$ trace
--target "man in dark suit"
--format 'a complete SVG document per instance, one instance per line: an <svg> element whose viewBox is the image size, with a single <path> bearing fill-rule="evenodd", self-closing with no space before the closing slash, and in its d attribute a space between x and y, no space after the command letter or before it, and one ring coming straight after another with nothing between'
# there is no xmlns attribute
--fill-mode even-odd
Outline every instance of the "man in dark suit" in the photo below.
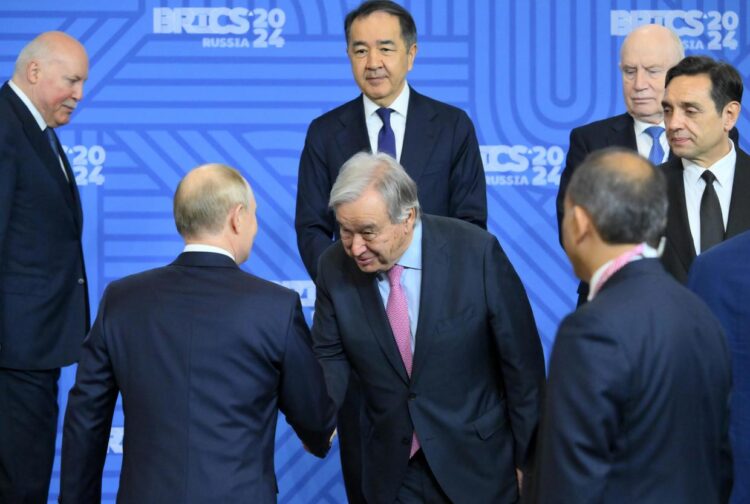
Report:
<svg viewBox="0 0 750 504"><path fill-rule="evenodd" d="M669 153L669 146L666 139L661 102L663 96L666 71L680 61L684 56L683 46L679 38L672 30L660 25L646 25L635 29L627 36L621 47L619 67L621 73L624 102L627 109L625 113L575 128L571 131L565 169L562 173L556 202L559 237L562 244L562 223L566 188L575 171L589 153L608 147L618 146L633 150L657 165L667 160ZM581 282L578 289L578 306L584 302L588 293L588 284Z"/></svg>
<svg viewBox="0 0 750 504"><path fill-rule="evenodd" d="M279 409L311 452L321 457L327 452L336 414L327 394L322 371L312 352L308 329L296 293L242 271L238 266L248 258L257 229L254 200L250 187L237 171L223 165L205 165L190 172L177 187L174 208L176 226L187 246L172 264L110 283L102 299L97 318L86 340L66 412L62 448L61 503L100 503L101 481L112 417L118 392L122 393L125 418L124 454L117 501L124 503L178 502L185 503L230 502L276 503L277 486L273 468L275 428Z"/></svg>
<svg viewBox="0 0 750 504"><path fill-rule="evenodd" d="M46 503L54 456L58 416L57 394L60 368L77 361L81 343L89 326L88 298L82 246L82 211L74 175L53 129L67 123L83 94L83 84L88 74L88 60L85 49L78 41L61 32L49 32L40 35L23 48L17 59L13 76L0 90L0 261L0 503Z"/></svg>
<svg viewBox="0 0 750 504"><path fill-rule="evenodd" d="M397 162L388 155L359 153L344 165L331 191L330 203L340 227L341 240L329 247L320 259L313 330L314 349L323 366L329 393L338 406L343 402L351 372L356 372L361 382L363 402L363 494L368 503L417 502L515 502L526 462L530 440L536 425L544 380L543 356L533 316L522 284L494 236L474 225L448 218L421 214L416 185Z"/></svg>
<svg viewBox="0 0 750 504"><path fill-rule="evenodd" d="M334 217L328 206L330 191L341 166L353 155L359 152L386 152L398 160L417 183L420 202L425 212L459 218L486 228L486 187L483 167L473 124L464 111L420 94L406 83L406 75L412 68L417 52L416 27L410 14L402 6L387 0L367 1L347 15L345 22L347 50L355 80L363 93L359 97L315 119L310 125L300 161L295 224L299 251L308 272L315 280L318 258L338 235ZM379 116L388 111L387 121Z"/></svg>
<svg viewBox="0 0 750 504"><path fill-rule="evenodd" d="M734 483L730 504L750 503L750 375L747 371L750 367L750 260L750 230L718 245L705 253L698 256L692 264L688 280L688 287L704 300L721 322L727 337L732 361L733 379L733 386L730 410L730 435L734 465Z"/></svg>
<svg viewBox="0 0 750 504"><path fill-rule="evenodd" d="M731 382L729 353L721 327L704 303L665 272L654 247L664 231L668 212L664 175L643 158L619 147L592 154L578 169L568 185L563 224L563 244L577 276L591 285L589 301L562 321L555 340L539 437L532 503L664 503L699 504L725 502L731 487L731 458L728 441L729 402Z"/></svg>
<svg viewBox="0 0 750 504"><path fill-rule="evenodd" d="M690 266L695 256L727 238L734 236L750 228L750 157L731 140L729 134L740 115L743 84L738 72L730 65L704 56L690 56L667 72L665 94L663 102L668 139L675 157L661 167L667 176L669 207L665 249L662 259L667 270L681 282L686 282Z"/></svg>
<svg viewBox="0 0 750 504"><path fill-rule="evenodd" d="M319 256L339 236L333 213L327 208L330 191L341 166L357 152L385 152L400 161L417 184L421 206L426 213L459 218L486 228L486 186L479 148L472 122L464 111L420 94L407 84L406 76L413 66L417 51L417 33L413 17L399 4L385 0L365 1L347 15L345 21L347 51L355 81L362 92L360 96L315 119L310 125L300 160L295 223L299 253L308 272L315 281ZM353 376L348 400L341 410L338 429L344 479L350 503L361 503L360 483L359 420L361 407L357 389L357 379Z"/></svg>

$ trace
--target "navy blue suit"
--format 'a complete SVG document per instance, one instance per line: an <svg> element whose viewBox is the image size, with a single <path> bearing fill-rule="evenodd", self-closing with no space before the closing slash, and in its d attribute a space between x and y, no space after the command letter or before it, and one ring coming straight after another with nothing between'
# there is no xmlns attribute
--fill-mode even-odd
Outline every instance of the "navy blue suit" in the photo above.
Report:
<svg viewBox="0 0 750 504"><path fill-rule="evenodd" d="M657 259L643 259L626 265L605 283L596 297L563 320L554 343L538 444L537 469L530 501L542 503L705 504L726 502L731 486L731 461L728 432L731 377L729 352L722 329L705 304L666 273Z"/></svg>
<svg viewBox="0 0 750 504"><path fill-rule="evenodd" d="M61 367L74 363L78 359L81 345L89 326L88 292L81 241L83 221L80 200L73 173L61 146L57 143L68 181L48 139L25 104L6 82L0 90L0 502L46 502L54 456L58 414L58 379Z"/></svg>
<svg viewBox="0 0 750 504"><path fill-rule="evenodd" d="M331 245L321 257L313 329L314 349L323 366L329 393L339 405L343 400L351 372L359 375L364 406L363 435L363 493L369 504L393 503L407 470L412 432L416 432L428 465L448 498L454 503L513 502L517 499L515 467L526 468L529 443L537 423L544 381L544 364L540 341L524 288L495 237L476 226L455 219L423 215L421 298L411 378L407 375L383 306L375 275L361 272L339 242Z"/></svg>
<svg viewBox="0 0 750 504"><path fill-rule="evenodd" d="M750 372L750 279L750 230L726 241L714 247L697 257L692 264L688 280L688 287L704 300L721 322L727 337L732 360L733 378L733 388L731 404L730 433L734 462L734 484L731 502L737 504L750 502Z"/></svg>
<svg viewBox="0 0 750 504"><path fill-rule="evenodd" d="M400 163L417 185L420 205L425 213L454 217L471 222L486 228L487 213L485 176L473 124L464 111L420 94L410 88L406 127ZM362 95L355 99L315 119L310 125L300 160L295 225L299 252L311 278L316 279L318 258L338 235L338 229L333 212L328 209L330 192L342 165L356 153L371 151L365 119Z"/></svg>
<svg viewBox="0 0 750 504"><path fill-rule="evenodd" d="M101 479L115 402L120 391L125 419L124 452L117 503L215 503L234 502L275 503L277 490L273 458L278 409L305 443L318 457L325 454L334 422L334 407L327 395L321 369L313 354L297 294L244 272L228 257L217 253L186 252L168 266L112 282L105 291L94 326L86 339L74 386L71 390L65 419L62 452L61 503L100 503Z"/></svg>
<svg viewBox="0 0 750 504"><path fill-rule="evenodd" d="M695 246L690 230L685 197L683 167L682 160L676 157L659 167L665 172L667 180L669 205L666 235L666 244L662 258L665 268L678 280L682 283L686 283L690 267L696 256ZM725 238L730 238L750 229L750 157L735 144L736 158L735 170L729 212L725 234Z"/></svg>

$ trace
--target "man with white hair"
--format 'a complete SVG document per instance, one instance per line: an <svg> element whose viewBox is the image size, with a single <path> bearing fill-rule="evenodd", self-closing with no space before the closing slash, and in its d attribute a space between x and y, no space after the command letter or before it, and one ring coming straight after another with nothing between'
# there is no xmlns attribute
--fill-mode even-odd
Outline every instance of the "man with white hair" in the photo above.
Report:
<svg viewBox="0 0 750 504"><path fill-rule="evenodd" d="M46 503L54 455L58 415L57 384L61 368L78 360L80 346L89 326L88 293L81 242L82 212L74 175L53 129L68 123L83 94L83 86L88 74L88 59L84 47L75 39L61 32L46 32L35 38L19 54L12 79L0 88L0 254L0 503Z"/></svg>
<svg viewBox="0 0 750 504"><path fill-rule="evenodd" d="M324 368L329 393L338 407L344 400L350 376L356 372L361 383L363 410L362 493L368 503L412 502L446 503L515 502L528 460L529 447L538 418L544 379L544 365L540 341L524 287L495 237L474 225L452 218L421 214L416 184L392 156L359 153L344 164L331 192L329 204L339 225L341 239L324 252L318 265L316 306L312 330L315 351Z"/></svg>

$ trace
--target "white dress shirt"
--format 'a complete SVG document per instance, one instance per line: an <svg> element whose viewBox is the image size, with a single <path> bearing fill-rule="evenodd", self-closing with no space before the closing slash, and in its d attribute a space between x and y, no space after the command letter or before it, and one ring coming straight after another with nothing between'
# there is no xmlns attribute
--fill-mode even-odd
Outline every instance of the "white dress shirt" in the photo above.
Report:
<svg viewBox="0 0 750 504"><path fill-rule="evenodd" d="M704 168L686 159L682 159L684 169L683 175L686 205L690 229L697 255L701 253L700 218L700 204L706 184L701 175L706 169L710 169L716 177L713 185L721 207L724 229L727 227L736 163L736 152L732 140L728 138L731 148L730 152L710 167Z"/></svg>
<svg viewBox="0 0 750 504"><path fill-rule="evenodd" d="M222 248L210 245L204 244L195 243L191 244L186 244L182 252L205 252L216 253L224 255L230 258L236 262L235 258L232 253Z"/></svg>
<svg viewBox="0 0 750 504"><path fill-rule="evenodd" d="M653 140L650 134L646 132L646 129L653 126L659 126L665 129L665 125L663 121L658 124L647 123L634 118L634 123L635 135L638 153L643 157L649 160L649 155L653 144ZM670 149L666 136L666 130L659 136L659 141L664 153L661 163L666 162L668 158Z"/></svg>
<svg viewBox="0 0 750 504"><path fill-rule="evenodd" d="M404 88L400 94L388 108L393 110L390 117L391 128L393 129L396 143L396 159L400 161L404 139L410 91L407 81L405 82ZM383 125L383 121L379 117L376 112L381 107L363 94L363 98L366 123L372 153L377 152L378 142L378 135Z"/></svg>
<svg viewBox="0 0 750 504"><path fill-rule="evenodd" d="M26 106L34 118L43 134L48 127L42 115L23 91L11 80L9 80L8 85L16 94ZM64 164L59 155L58 160L66 181L69 181L68 175L65 170Z"/></svg>

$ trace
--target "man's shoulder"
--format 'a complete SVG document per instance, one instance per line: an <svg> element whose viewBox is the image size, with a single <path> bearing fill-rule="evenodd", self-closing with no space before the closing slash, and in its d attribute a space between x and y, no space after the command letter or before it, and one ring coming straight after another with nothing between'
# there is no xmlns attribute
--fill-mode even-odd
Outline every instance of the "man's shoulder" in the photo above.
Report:
<svg viewBox="0 0 750 504"><path fill-rule="evenodd" d="M452 244L456 244L462 248L467 249L477 246L485 246L487 242L495 239L494 235L476 225L460 219L449 217L428 214L424 214L421 218L423 223L423 231L428 239L441 238Z"/></svg>
<svg viewBox="0 0 750 504"><path fill-rule="evenodd" d="M602 136L608 131L614 129L621 130L634 124L632 117L626 113L625 113L598 120L573 128L571 135L575 134L586 137L596 136L594 137Z"/></svg>
<svg viewBox="0 0 750 504"><path fill-rule="evenodd" d="M709 268L713 270L720 270L734 264L734 259L750 257L750 231L746 231L719 244L696 257L692 267L695 269L704 268Z"/></svg>
<svg viewBox="0 0 750 504"><path fill-rule="evenodd" d="M412 108L411 105L413 104L415 109L420 110L431 110L443 117L448 118L470 120L467 113L463 109L445 102L435 99L420 93L411 88L410 89L410 113Z"/></svg>
<svg viewBox="0 0 750 504"><path fill-rule="evenodd" d="M317 128L326 129L334 125L340 124L342 119L357 111L357 107L361 107L364 115L364 107L361 95L332 109L322 114L311 121L310 127L311 131Z"/></svg>

